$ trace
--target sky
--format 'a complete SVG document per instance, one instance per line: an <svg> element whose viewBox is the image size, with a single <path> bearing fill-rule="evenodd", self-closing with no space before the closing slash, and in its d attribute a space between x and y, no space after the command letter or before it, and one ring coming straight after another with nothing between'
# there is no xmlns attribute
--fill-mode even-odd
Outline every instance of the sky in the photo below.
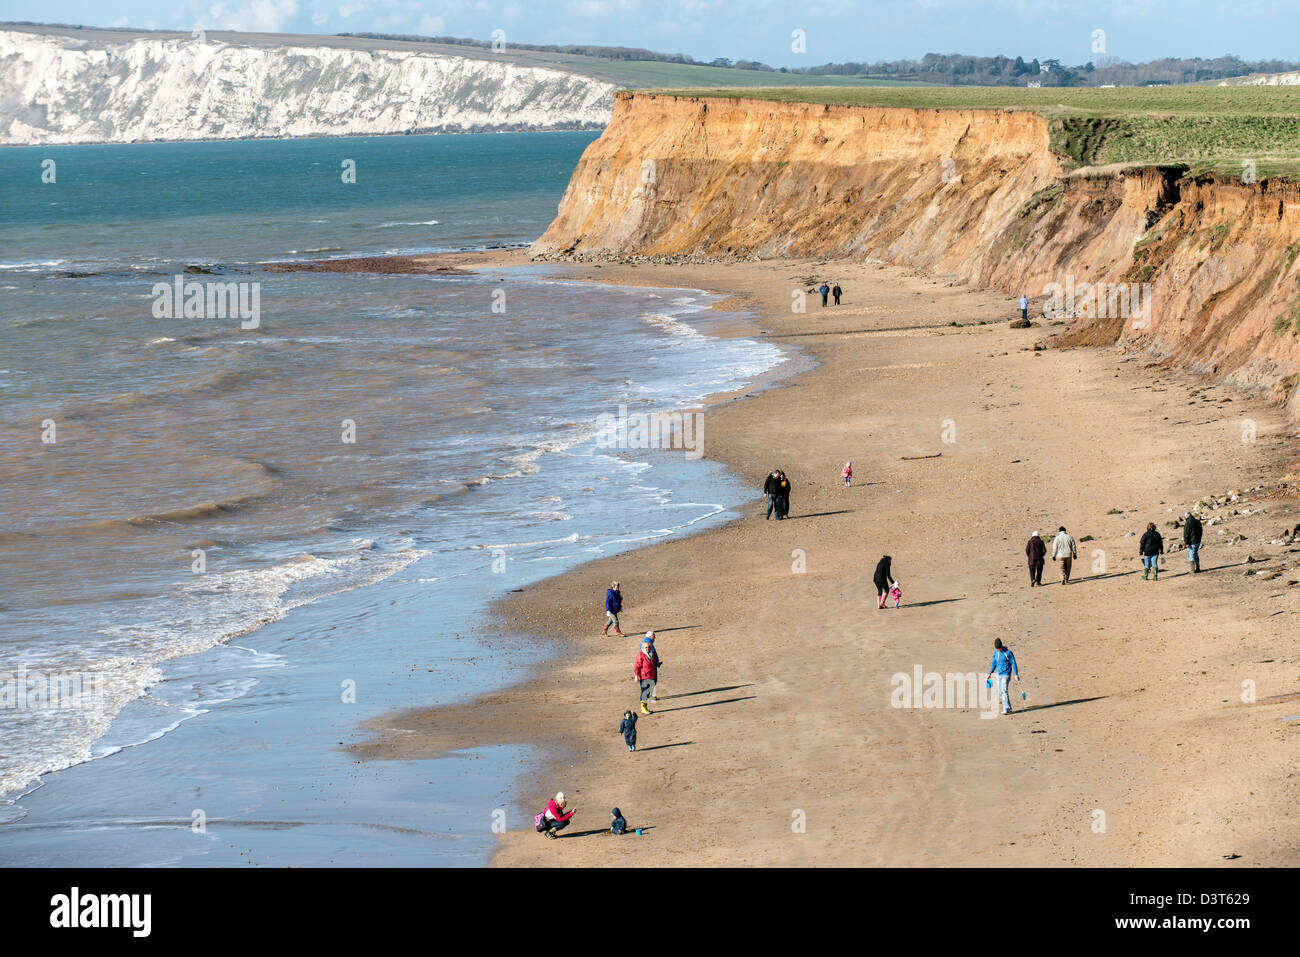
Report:
<svg viewBox="0 0 1300 957"><path fill-rule="evenodd" d="M828 62L918 59L927 52L1055 58L1070 66L1111 57L1137 62L1163 57L1238 55L1244 59L1300 60L1300 33L1295 0L1029 0L623 0L449 0L442 2L395 0L0 0L0 20L186 30L198 28L267 32L312 33L373 32L464 37L488 40L500 29L506 43L571 43L639 47L667 53L684 53L704 62L717 57L763 61L775 67L809 66Z"/></svg>

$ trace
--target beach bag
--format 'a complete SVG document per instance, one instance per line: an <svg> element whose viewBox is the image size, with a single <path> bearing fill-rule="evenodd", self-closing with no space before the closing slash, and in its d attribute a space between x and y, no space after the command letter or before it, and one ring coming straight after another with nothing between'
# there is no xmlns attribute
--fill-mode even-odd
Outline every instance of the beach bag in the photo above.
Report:
<svg viewBox="0 0 1300 957"><path fill-rule="evenodd" d="M534 822L536 832L543 832L545 829L545 811L535 815Z"/></svg>

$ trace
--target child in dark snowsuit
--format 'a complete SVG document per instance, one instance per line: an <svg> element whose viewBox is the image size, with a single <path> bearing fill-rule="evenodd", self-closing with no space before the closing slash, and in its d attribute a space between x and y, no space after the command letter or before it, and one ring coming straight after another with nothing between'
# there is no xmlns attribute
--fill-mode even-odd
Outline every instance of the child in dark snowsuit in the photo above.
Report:
<svg viewBox="0 0 1300 957"><path fill-rule="evenodd" d="M618 835L623 835L626 831L626 822L619 808L614 808L611 812L612 816L611 833Z"/></svg>
<svg viewBox="0 0 1300 957"><path fill-rule="evenodd" d="M628 747L629 752L635 751L636 739L636 728L637 716L628 709L625 713L619 729Z"/></svg>

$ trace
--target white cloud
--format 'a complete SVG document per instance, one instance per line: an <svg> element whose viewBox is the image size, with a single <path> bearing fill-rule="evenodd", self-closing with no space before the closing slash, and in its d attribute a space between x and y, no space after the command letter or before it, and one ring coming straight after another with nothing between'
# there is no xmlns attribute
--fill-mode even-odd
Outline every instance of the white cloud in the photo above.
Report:
<svg viewBox="0 0 1300 957"><path fill-rule="evenodd" d="M246 5L234 10L229 9L224 2L215 3L200 20L200 26L210 29L250 32L280 32L298 13L297 0L252 0Z"/></svg>

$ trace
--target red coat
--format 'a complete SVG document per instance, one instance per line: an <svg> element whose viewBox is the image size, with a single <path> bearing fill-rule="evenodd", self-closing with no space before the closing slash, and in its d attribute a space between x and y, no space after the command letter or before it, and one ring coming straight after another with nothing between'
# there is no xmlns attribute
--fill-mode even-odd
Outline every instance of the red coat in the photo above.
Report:
<svg viewBox="0 0 1300 957"><path fill-rule="evenodd" d="M1029 565L1044 563L1046 552L1046 546L1040 537L1034 536L1029 539L1025 549Z"/></svg>
<svg viewBox="0 0 1300 957"><path fill-rule="evenodd" d="M551 799L545 813L551 819L561 822L567 821L577 812L570 810L566 813L563 812L554 799Z"/></svg>
<svg viewBox="0 0 1300 957"><path fill-rule="evenodd" d="M656 680L657 676L657 671L653 660L643 652L639 652L636 660L634 672L635 677L639 680Z"/></svg>

